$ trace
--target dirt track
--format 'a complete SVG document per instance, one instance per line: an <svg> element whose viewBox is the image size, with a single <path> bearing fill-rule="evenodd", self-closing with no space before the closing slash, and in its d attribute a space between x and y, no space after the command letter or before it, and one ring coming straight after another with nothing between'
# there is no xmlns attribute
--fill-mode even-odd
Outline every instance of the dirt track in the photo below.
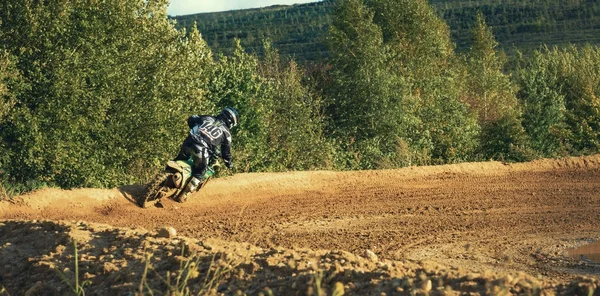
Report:
<svg viewBox="0 0 600 296"><path fill-rule="evenodd" d="M600 155L588 157L538 161L523 164L473 163L443 166L406 168L397 170L354 172L310 172L246 174L215 180L184 205L166 201L163 208L142 209L133 204L132 197L144 190L142 186L132 186L111 190L84 189L69 191L46 189L23 197L20 205L0 204L0 219L39 220L66 220L96 222L125 227L141 227L151 230L163 226L173 226L183 235L199 238L211 238L252 243L264 247L308 248L347 251L362 255L366 249L372 250L381 258L397 260L433 260L440 263L472 270L521 271L556 279L567 279L580 274L599 276L600 270L596 264L582 264L565 256L566 249L600 239Z"/></svg>

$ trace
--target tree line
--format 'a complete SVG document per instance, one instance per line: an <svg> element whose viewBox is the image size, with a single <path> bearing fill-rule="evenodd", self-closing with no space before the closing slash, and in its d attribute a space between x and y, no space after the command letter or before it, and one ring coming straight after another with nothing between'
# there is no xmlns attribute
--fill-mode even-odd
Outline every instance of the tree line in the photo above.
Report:
<svg viewBox="0 0 600 296"><path fill-rule="evenodd" d="M283 56L287 58L291 57L298 62L322 60L327 54L327 49L321 40L330 22L330 12L332 5L329 1L318 2L291 6L273 6L264 8L186 15L173 17L178 28L186 28L197 27L213 51L230 55L235 49L233 39L239 39L245 50L260 55L264 54L262 40L269 39Z"/></svg>
<svg viewBox="0 0 600 296"><path fill-rule="evenodd" d="M451 37L459 52L465 52L471 47L473 40L469 31L476 19L478 13L482 13L488 26L492 29L501 49L513 56L517 50L525 51L537 49L542 45L555 46L566 46L570 44L600 44L600 2L591 0L579 0L573 1L555 0L533 1L509 0L429 0L431 4L439 16L449 25ZM325 38L330 24L334 1L324 1L292 6L278 6L254 9L186 15L173 17L178 28L191 28L195 24L214 52L229 54L233 51L233 38L239 38L246 51L262 54L262 39L269 38L278 49L283 57L292 59L301 64L320 61L329 57L329 51L325 43Z"/></svg>
<svg viewBox="0 0 600 296"><path fill-rule="evenodd" d="M331 56L322 63L303 66L280 56L276 44L262 39L262 55L250 54L237 39L230 54L214 54L201 33L193 26L190 31L180 28L166 14L167 1L84 0L64 1L11 0L0 3L0 97L0 178L9 190L28 189L40 184L64 187L106 187L145 182L176 154L187 131L185 120L191 114L215 114L224 106L235 106L242 114L239 128L234 129L233 155L238 172L332 169L378 169L484 160L523 161L537 158L597 153L600 148L600 100L599 92L600 49L593 46L539 49L530 54L516 56L507 72L507 57L498 50L498 43L483 14L478 14L469 30L473 43L466 52L457 52L449 26L425 0L331 0L332 12L325 43Z"/></svg>

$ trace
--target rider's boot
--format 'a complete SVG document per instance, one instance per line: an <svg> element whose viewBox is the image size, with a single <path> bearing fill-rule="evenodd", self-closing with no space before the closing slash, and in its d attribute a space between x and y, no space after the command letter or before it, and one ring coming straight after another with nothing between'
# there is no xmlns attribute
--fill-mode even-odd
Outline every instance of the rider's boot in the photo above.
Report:
<svg viewBox="0 0 600 296"><path fill-rule="evenodd" d="M188 183L186 187L183 191L179 198L179 202L183 203L187 200L190 194L196 191L201 183L201 180L195 177L192 177L190 181Z"/></svg>

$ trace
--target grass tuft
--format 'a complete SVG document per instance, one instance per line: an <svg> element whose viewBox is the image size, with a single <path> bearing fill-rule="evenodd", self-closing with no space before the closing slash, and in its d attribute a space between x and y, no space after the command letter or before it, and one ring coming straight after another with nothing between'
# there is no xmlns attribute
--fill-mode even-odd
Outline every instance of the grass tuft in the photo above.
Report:
<svg viewBox="0 0 600 296"><path fill-rule="evenodd" d="M175 296L185 296L192 295L189 285L190 280L200 279L201 274L199 270L201 265L202 257L195 252L188 257L185 256L185 243L182 248L181 258L185 258L180 261L179 269L173 273L167 271L165 278L153 267L150 261L152 257L152 253L146 253L145 267L139 287L136 295L154 295L154 292L147 281L147 274L149 270L154 271L157 277L167 286L167 291L163 294ZM216 289L226 275L232 271L235 265L230 262L226 263L223 253L217 257L217 253L214 253L208 269L197 294L202 295L209 294Z"/></svg>
<svg viewBox="0 0 600 296"><path fill-rule="evenodd" d="M5 295L10 296L10 295L4 286L0 286L0 295Z"/></svg>
<svg viewBox="0 0 600 296"><path fill-rule="evenodd" d="M6 181L0 181L0 201L4 200L9 201L14 197L20 195L30 192L42 189L49 187L47 183L38 181L30 181L23 183L14 183Z"/></svg>
<svg viewBox="0 0 600 296"><path fill-rule="evenodd" d="M55 268L56 271L59 275L64 283L66 283L76 295L81 296L85 296L85 292L84 287L91 284L90 280L86 281L83 281L80 285L79 280L79 274L77 241L73 239L74 253L74 259L75 273L74 280L69 280L66 274L62 272Z"/></svg>
<svg viewBox="0 0 600 296"><path fill-rule="evenodd" d="M0 201L6 201L10 200L11 196L8 193L6 189L2 183L0 183ZM1 290L0 288L0 293L2 293L6 290L3 288Z"/></svg>

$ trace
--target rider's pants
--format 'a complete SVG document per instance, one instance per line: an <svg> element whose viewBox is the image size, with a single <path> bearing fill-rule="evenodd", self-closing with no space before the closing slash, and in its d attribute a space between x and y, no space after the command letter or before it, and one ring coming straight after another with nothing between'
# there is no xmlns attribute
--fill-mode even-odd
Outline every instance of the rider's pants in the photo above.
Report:
<svg viewBox="0 0 600 296"><path fill-rule="evenodd" d="M191 156L193 160L192 171L192 176L200 180L201 180L206 172L208 166L209 158L209 150L208 148L198 144L192 139L188 137L183 143L177 156L174 160L188 160Z"/></svg>

